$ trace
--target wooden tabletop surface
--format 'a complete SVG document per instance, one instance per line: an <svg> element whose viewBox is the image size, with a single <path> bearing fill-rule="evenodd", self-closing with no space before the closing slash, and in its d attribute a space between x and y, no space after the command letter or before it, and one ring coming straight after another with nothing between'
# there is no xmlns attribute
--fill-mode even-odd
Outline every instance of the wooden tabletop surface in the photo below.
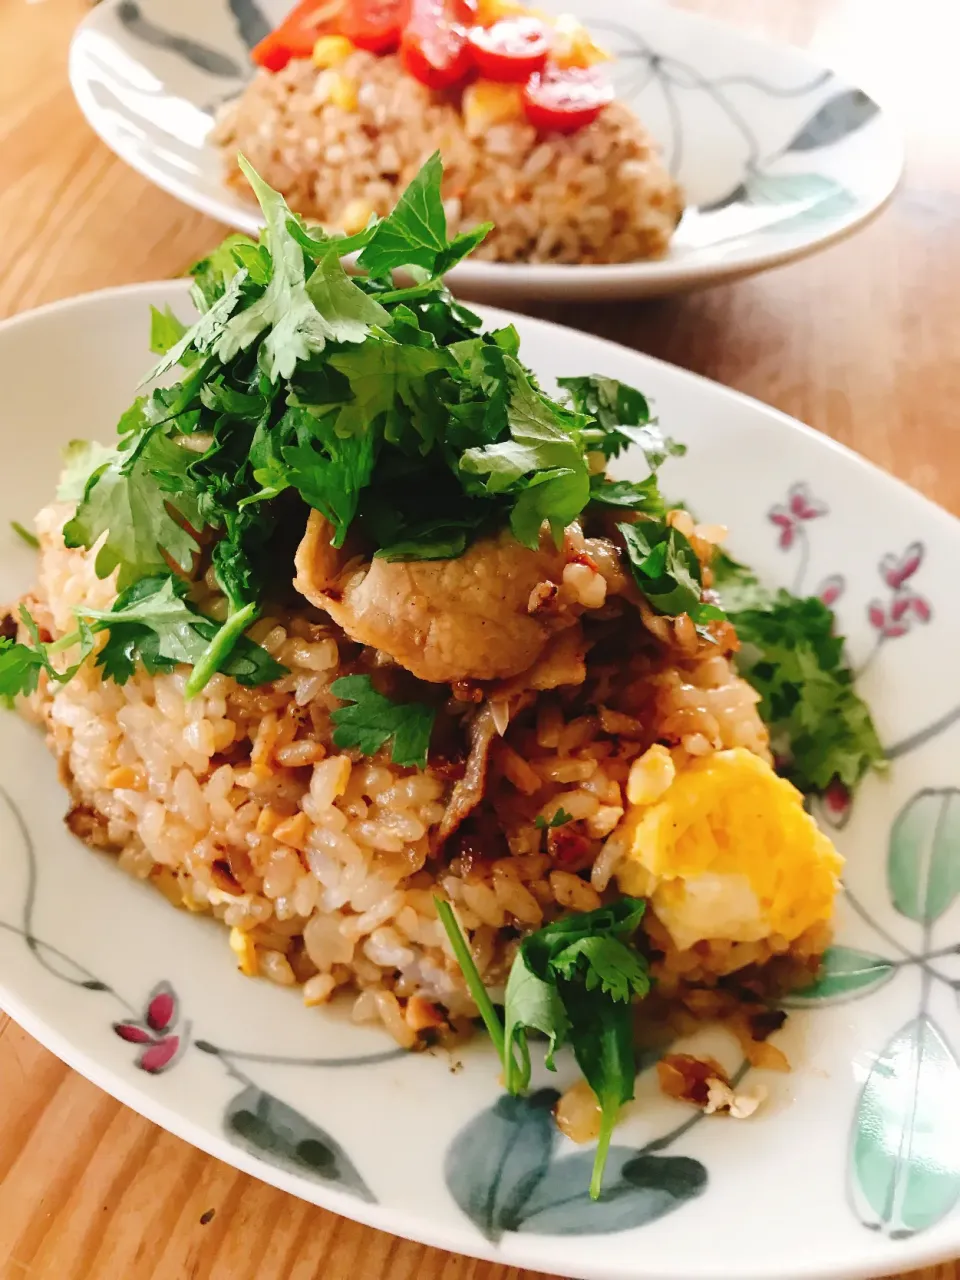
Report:
<svg viewBox="0 0 960 1280"><path fill-rule="evenodd" d="M865 232L813 259L731 286L646 304L541 308L541 313L635 346L755 396L839 439L960 515L960 469L955 465L960 397L960 175L957 138L960 110L952 6L942 0L880 5L874 0L687 0L686 6L810 48L875 94L902 119L908 138L908 175L892 206ZM415 1280L537 1280L530 1272L458 1258L377 1233L289 1197L204 1155L141 1118L77 1076L0 1013L0 1280ZM112 156L84 123L66 82L66 47L85 0L0 0L0 317L97 287L175 275L217 241L223 229L161 193ZM911 1280L960 1280L960 1263L918 1272Z"/></svg>

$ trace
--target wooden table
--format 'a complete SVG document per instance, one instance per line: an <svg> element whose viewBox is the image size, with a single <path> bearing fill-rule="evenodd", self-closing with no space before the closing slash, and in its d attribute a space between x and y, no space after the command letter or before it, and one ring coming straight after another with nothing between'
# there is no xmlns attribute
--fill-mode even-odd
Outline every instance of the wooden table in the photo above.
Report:
<svg viewBox="0 0 960 1280"><path fill-rule="evenodd" d="M687 6L811 47L878 96L902 117L910 142L907 180L891 208L863 234L806 262L732 286L647 304L543 309L543 313L636 346L751 394L817 426L960 514L960 471L955 464L960 396L960 168L956 122L960 115L952 6L942 0L880 5L874 0L688 0ZM132 1113L64 1066L0 1013L0 1280L335 1280L535 1280L531 1273L456 1257L376 1233L284 1195L202 1154ZM0 0L0 316L97 287L174 275L217 241L222 229L153 189L109 153L83 122L66 82L66 50L73 26L86 7L82 0ZM914 1280L960 1280L960 1264L918 1272Z"/></svg>

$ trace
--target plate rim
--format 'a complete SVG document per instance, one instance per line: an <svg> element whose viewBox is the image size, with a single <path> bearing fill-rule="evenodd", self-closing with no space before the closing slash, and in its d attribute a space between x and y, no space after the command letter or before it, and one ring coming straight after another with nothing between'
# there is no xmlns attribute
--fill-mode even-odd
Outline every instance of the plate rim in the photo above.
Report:
<svg viewBox="0 0 960 1280"><path fill-rule="evenodd" d="M461 1255L518 1267L546 1268L564 1276L563 1237L529 1237L525 1243L508 1235L496 1245L470 1234L453 1220L446 1227L427 1217L388 1205L367 1203L327 1185L308 1181L252 1156L217 1134L213 1126L204 1127L114 1068L102 1063L41 1015L8 986L0 970L0 1007L26 1032L82 1076L138 1114L196 1148L265 1183L346 1218L393 1235ZM577 335L670 371L670 375L708 385L712 393L765 412L778 427L800 433L872 472L871 481L901 491L899 497L928 508L927 515L955 536L960 535L960 518L844 445L762 401L666 361L568 326L484 305L485 319L519 321L525 326ZM130 300L144 304L178 295L188 302L189 280L156 280L109 287L50 302L0 321L0 343L12 329L25 328L54 314L79 310L92 303ZM929 1240L921 1235L896 1242L904 1267L922 1267L954 1258L960 1248L960 1215L941 1224L942 1239ZM778 1270L775 1280L866 1280L877 1275L873 1262L792 1264L789 1271ZM659 1272L655 1280L772 1280L769 1270L741 1264L734 1270L707 1265L694 1272ZM630 1280L644 1277L625 1261L608 1264L601 1257L588 1274L596 1280Z"/></svg>
<svg viewBox="0 0 960 1280"><path fill-rule="evenodd" d="M903 183L906 166L906 137L898 116L877 97L828 63L819 61L804 47L750 32L711 16L670 8L686 24L734 34L741 42L758 50L786 50L805 61L811 69L829 72L844 86L860 90L874 102L889 131L890 154L895 162L887 190L872 203L856 208L814 238L791 245L775 247L732 262L722 257L706 264L678 263L668 257L621 264L579 264L464 262L450 273L451 282L467 291L474 289L487 293L513 291L517 297L541 297L567 294L572 301L579 296L650 296L726 282L799 261L843 241L871 223L887 207ZM174 174L156 173L140 148L118 146L101 126L102 117L93 100L86 80L80 76L80 43L89 29L96 30L107 14L113 14L125 0L101 0L75 27L68 50L68 79L73 95L89 127L113 154L153 185L198 212L236 230L255 235L263 225L254 209L237 210L224 198L208 196Z"/></svg>

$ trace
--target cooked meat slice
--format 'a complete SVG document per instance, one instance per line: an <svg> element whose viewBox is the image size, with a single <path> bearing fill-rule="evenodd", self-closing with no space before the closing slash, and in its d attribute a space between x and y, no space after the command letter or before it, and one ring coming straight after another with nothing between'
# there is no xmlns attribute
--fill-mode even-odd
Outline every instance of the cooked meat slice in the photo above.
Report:
<svg viewBox="0 0 960 1280"><path fill-rule="evenodd" d="M455 785L436 836L437 846L442 845L459 827L481 801L483 797L491 745L498 732L495 712L488 702L477 712L470 729L470 749L463 776Z"/></svg>
<svg viewBox="0 0 960 1280"><path fill-rule="evenodd" d="M508 678L528 669L538 660L552 634L574 624L577 613L568 609L544 618L527 612L532 591L543 582L561 583L566 556L546 539L538 551L525 548L507 532L476 541L460 558L441 561L340 563L340 556L330 545L330 525L320 513L312 512L297 554L295 587L312 603L325 610L354 641L380 649L420 679L440 683Z"/></svg>

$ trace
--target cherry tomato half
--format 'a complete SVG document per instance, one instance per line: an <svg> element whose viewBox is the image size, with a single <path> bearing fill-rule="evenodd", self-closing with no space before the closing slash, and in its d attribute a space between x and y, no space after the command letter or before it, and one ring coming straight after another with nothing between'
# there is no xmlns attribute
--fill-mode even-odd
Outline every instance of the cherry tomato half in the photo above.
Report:
<svg viewBox="0 0 960 1280"><path fill-rule="evenodd" d="M551 34L547 25L536 17L517 16L502 19L488 28L477 26L472 28L469 35L475 63L482 77L501 82L523 82L544 66L551 46Z"/></svg>
<svg viewBox="0 0 960 1280"><path fill-rule="evenodd" d="M413 0L410 21L403 34L401 45L401 55L405 69L420 82L434 90L448 89L461 83L471 72L473 63L466 27L453 15L463 11L461 0L448 4L443 0Z"/></svg>
<svg viewBox="0 0 960 1280"><path fill-rule="evenodd" d="M321 15L330 8L329 0L301 0L279 26L254 46L250 55L255 64L273 72L281 71L292 58L309 58L319 36L335 30L335 24Z"/></svg>
<svg viewBox="0 0 960 1280"><path fill-rule="evenodd" d="M539 130L571 134L592 123L614 98L613 86L592 68L559 68L547 66L544 71L533 74L523 89L523 105L528 120Z"/></svg>
<svg viewBox="0 0 960 1280"><path fill-rule="evenodd" d="M400 45L402 33L410 18L411 5L410 0L346 0L339 17L338 27L339 32L361 48L377 54L385 54L395 51Z"/></svg>

